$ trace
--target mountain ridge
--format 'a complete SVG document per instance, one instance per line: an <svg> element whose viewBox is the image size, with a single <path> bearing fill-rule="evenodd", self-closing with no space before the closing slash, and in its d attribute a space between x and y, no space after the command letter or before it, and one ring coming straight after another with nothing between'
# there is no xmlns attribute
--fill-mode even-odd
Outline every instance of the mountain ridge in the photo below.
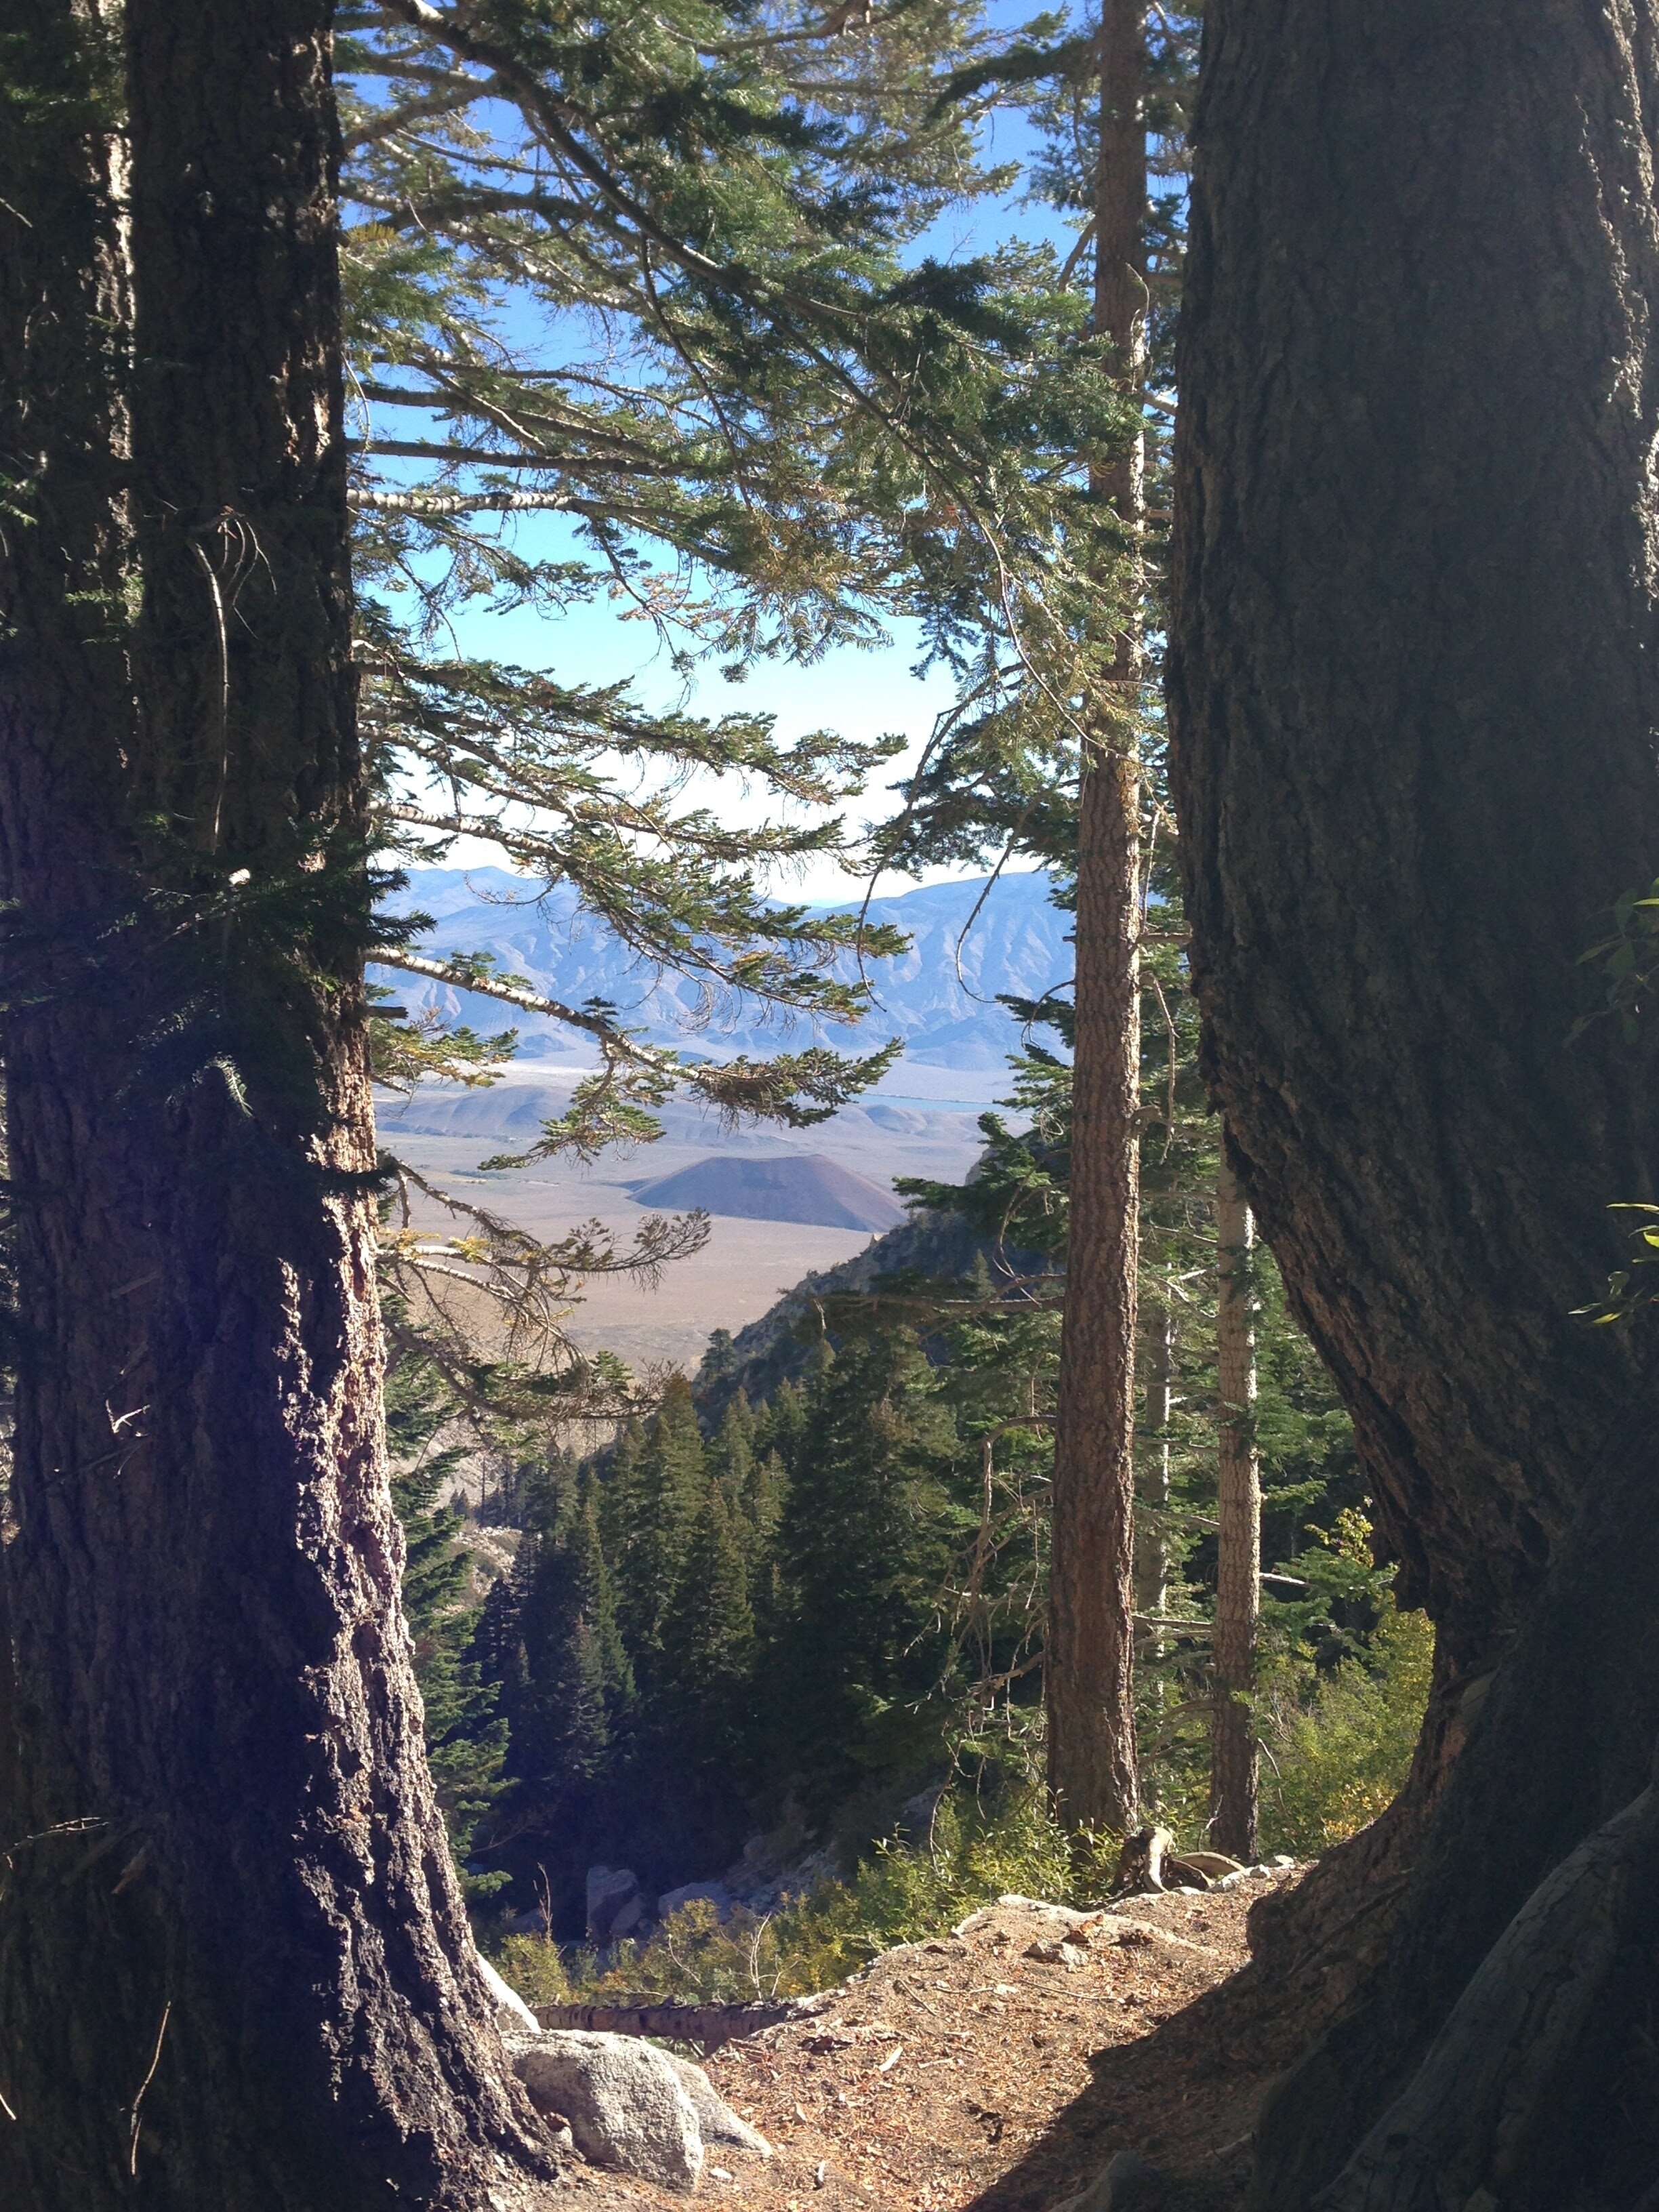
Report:
<svg viewBox="0 0 1659 2212"><path fill-rule="evenodd" d="M911 1060L930 1067L969 1071L1000 1069L1018 1045L1018 1026L997 996L1037 998L1071 975L1070 917L1051 904L1047 875L1032 873L927 886L869 902L871 921L894 924L913 939L907 953L867 963L878 996L862 1024L816 1024L719 1000L696 983L642 963L580 906L568 885L528 898L534 886L500 868L410 868L392 910L432 916L417 949L428 955L490 952L501 969L526 976L539 994L577 1006L591 997L608 1000L652 1042L711 1052L768 1054L817 1038L844 1050L866 1050L896 1035ZM500 1003L426 979L381 969L373 979L394 985L399 1002L492 1032L511 1017ZM588 1056L583 1042L545 1017L519 1016L521 1059L578 1064ZM813 910L857 913L862 900ZM836 971L853 979L855 963L843 957Z"/></svg>

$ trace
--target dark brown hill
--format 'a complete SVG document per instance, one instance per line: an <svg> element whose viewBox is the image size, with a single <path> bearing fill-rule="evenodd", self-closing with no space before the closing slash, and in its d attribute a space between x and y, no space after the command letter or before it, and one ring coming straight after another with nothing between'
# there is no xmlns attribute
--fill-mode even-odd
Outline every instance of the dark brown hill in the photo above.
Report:
<svg viewBox="0 0 1659 2212"><path fill-rule="evenodd" d="M906 1218L905 1209L892 1194L823 1155L788 1155L769 1157L714 1156L665 1176L633 1185L631 1193L639 1204L673 1211L704 1210L714 1214L885 1232Z"/></svg>

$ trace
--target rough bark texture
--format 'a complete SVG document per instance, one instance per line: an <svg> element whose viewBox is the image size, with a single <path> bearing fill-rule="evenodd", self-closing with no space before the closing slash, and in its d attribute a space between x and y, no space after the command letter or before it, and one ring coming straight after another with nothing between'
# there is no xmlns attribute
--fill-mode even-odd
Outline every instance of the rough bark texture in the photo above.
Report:
<svg viewBox="0 0 1659 2212"><path fill-rule="evenodd" d="M1284 2212L1307 2203L1404 2085L1486 1952L1551 1869L1642 1789L1659 1714L1650 1534L1639 1509L1655 1409L1653 1333L1589 1329L1575 1318L1623 1255L1611 1200L1651 1199L1659 1143L1651 1033L1633 1048L1607 1022L1568 1042L1595 988L1580 961L1619 893L1651 879L1659 854L1652 454L1659 418L1652 322L1659 264L1650 147L1659 100L1652 8L1607 0L1584 8L1218 0L1208 15L1184 324L1170 688L1172 757L1208 1073L1291 1296L1351 1406L1404 1602L1426 1604L1438 1628L1436 1698L1412 1784L1395 1817L1344 1855L1370 1894L1314 1885L1319 1913L1279 1915L1279 1976L1326 1974L1352 2007L1263 2123L1261 2203ZM1592 2068L1555 2111L1556 2140L1579 2146L1585 2203L1618 2203L1633 2107ZM1504 2184L1504 2211L1549 2200L1542 2166ZM1644 2031L1627 2008L1617 2024L1631 2051Z"/></svg>
<svg viewBox="0 0 1659 2212"><path fill-rule="evenodd" d="M3 1556L17 1689L0 1918L0 2197L29 2212L149 2205L168 2212L312 2212L387 2202L483 2206L489 2184L550 2166L544 2133L504 2068L426 1771L385 1468L368 1174L374 1164L361 987L363 793L354 729L332 172L336 152L324 0L204 9L126 0L125 47L90 1L4 0L0 16L15 105L0 131L0 447L31 520L0 543L0 889L15 908L7 934L3 1048L19 1291L14 1533ZM131 172L112 176L116 103L128 113Z"/></svg>
<svg viewBox="0 0 1659 2212"><path fill-rule="evenodd" d="M1059 1817L1072 1827L1133 1828L1139 1813L1133 1692L1133 1398L1139 1245L1139 789L1138 737L1140 655L1134 611L1113 635L1109 678L1101 684L1084 748L1078 831L1072 1145L1066 1271L1054 1463L1045 1688L1048 1784ZM1096 332L1110 342L1118 374L1138 380L1143 357L1146 152L1140 105L1146 66L1140 0L1105 0L1099 37L1101 125L1096 204ZM1092 487L1122 520L1131 544L1140 523L1144 460L1139 440ZM1134 605L1134 582L1103 579L1115 610Z"/></svg>
<svg viewBox="0 0 1659 2212"><path fill-rule="evenodd" d="M1659 1936L1659 1791L1652 1788L1588 1838L1542 1882L1483 1960L1405 2092L1376 2123L1323 2202L1329 2212L1439 2212L1447 2203L1504 2202L1520 2184L1534 2192L1540 2165L1561 2200L1569 2201L1583 2173L1576 2146L1563 2142L1559 2118L1577 2101L1577 2080L1591 2057L1626 2073L1597 2028L1605 2019L1629 2016L1619 1987Z"/></svg>
<svg viewBox="0 0 1659 2212"><path fill-rule="evenodd" d="M1209 1834L1212 1845L1248 1864L1254 1861L1256 1845L1258 1755L1255 1719L1249 1700L1254 1683L1255 1644L1260 1610L1261 1536L1261 1478L1255 1428L1257 1384L1251 1267L1255 1225L1237 1175L1224 1156L1218 1172L1217 1204L1218 1580L1212 1647L1213 1699L1209 1802Z"/></svg>

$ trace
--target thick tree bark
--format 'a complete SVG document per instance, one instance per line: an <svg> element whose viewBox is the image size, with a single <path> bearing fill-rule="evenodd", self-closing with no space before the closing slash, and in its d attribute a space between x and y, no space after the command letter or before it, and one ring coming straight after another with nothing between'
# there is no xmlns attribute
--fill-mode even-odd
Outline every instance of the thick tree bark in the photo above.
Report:
<svg viewBox="0 0 1659 2212"><path fill-rule="evenodd" d="M1056 1432L1045 1689L1048 1784L1058 1816L1070 1827L1133 1828L1139 1803L1133 1700L1133 1399L1139 1248L1139 576L1134 551L1141 519L1144 454L1138 437L1115 464L1097 472L1093 488L1121 522L1129 554L1125 574L1101 580L1114 617L1108 678L1101 683L1084 743L1078 831L1072 1145L1066 1269ZM1109 343L1115 372L1138 386L1144 361L1146 157L1141 104L1146 65L1141 0L1104 0L1098 44L1101 99L1096 201L1096 333Z"/></svg>
<svg viewBox="0 0 1659 2212"><path fill-rule="evenodd" d="M0 541L0 876L8 901L4 1050L19 1292L14 1534L5 1551L18 1714L0 1921L0 2194L28 2212L149 2204L168 2212L318 2212L384 2202L483 2207L493 2186L552 2171L544 2132L504 2067L425 1766L384 1460L370 1188L374 1155L361 985L366 823L350 665L328 15L324 0L200 9L128 0L119 22L89 0L3 0L12 108L0 133L0 445L29 520Z"/></svg>
<svg viewBox="0 0 1659 2212"><path fill-rule="evenodd" d="M1352 2008L1263 2124L1261 2203L1291 2212L1334 2172L1407 2079L1492 1944L1552 1868L1642 1790L1659 1716L1659 1668L1638 1563L1653 1548L1637 1506L1655 1409L1656 1340L1574 1320L1622 1255L1612 1200L1651 1199L1659 1147L1651 1033L1632 1048L1607 1022L1568 1042L1595 988L1581 963L1614 899L1659 866L1653 448L1659 428L1659 241L1650 151L1659 92L1650 5L1310 6L1305 0L1219 0L1208 15L1184 323L1170 687L1172 757L1208 1074L1294 1306L1332 1367L1354 1418L1403 1602L1426 1604L1437 1626L1437 1692L1412 1785L1382 1831L1343 1855L1373 1882L1336 1928L1331 1886L1316 1882L1326 1966ZM1555 2114L1556 2132L1608 2174L1631 2136L1611 2071L1590 2068ZM1541 2162L1504 2184L1504 2212L1546 2200Z"/></svg>
<svg viewBox="0 0 1659 2212"><path fill-rule="evenodd" d="M1250 1863L1256 1848L1258 1757L1255 1717L1250 1705L1260 1606L1261 1542L1261 1480L1255 1425L1257 1384L1251 1267L1255 1226L1241 1187L1224 1151L1218 1175L1217 1230L1218 1254L1217 1351L1218 1407L1218 1583L1212 1648L1212 1705L1208 1832L1212 1847Z"/></svg>

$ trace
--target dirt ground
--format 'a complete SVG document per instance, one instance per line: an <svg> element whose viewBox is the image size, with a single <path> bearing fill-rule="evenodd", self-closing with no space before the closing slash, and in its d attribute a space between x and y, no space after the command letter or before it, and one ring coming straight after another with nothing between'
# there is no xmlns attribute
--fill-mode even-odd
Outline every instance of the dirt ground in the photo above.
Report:
<svg viewBox="0 0 1659 2212"><path fill-rule="evenodd" d="M725 2200L757 2212L1048 2212L1087 2185L1119 2149L1131 2148L1164 2175L1158 2212L1233 2212L1243 2196L1255 2108L1270 2069L1255 2050L1228 2046L1227 2008L1202 2001L1246 1960L1245 1915L1255 1899L1297 1877L1297 1869L1253 1869L1228 1891L1136 1897L1088 1917L1026 1900L1005 1900L969 1918L957 1935L885 1954L847 1985L823 2013L718 2051L707 2067L721 2095L772 2142L774 2158L706 2166L697 2201ZM607 2177L605 2203L684 2203L632 2183L625 2196Z"/></svg>

